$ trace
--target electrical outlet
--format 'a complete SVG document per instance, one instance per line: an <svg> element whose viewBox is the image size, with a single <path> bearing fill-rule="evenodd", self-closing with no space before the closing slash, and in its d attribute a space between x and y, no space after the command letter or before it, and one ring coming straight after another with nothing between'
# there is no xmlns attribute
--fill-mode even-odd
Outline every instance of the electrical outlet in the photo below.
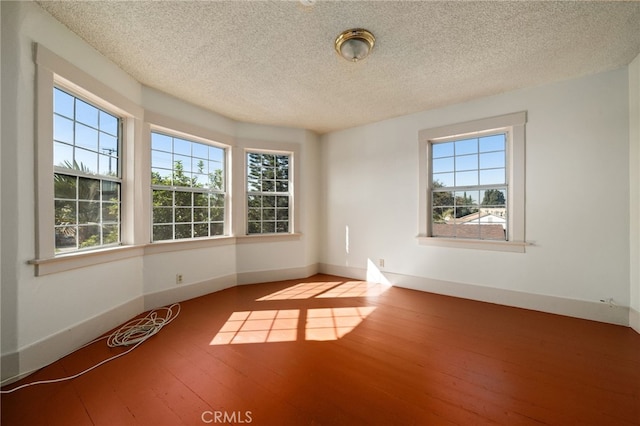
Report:
<svg viewBox="0 0 640 426"><path fill-rule="evenodd" d="M182 284L183 282L183 275L181 274L176 274L176 284Z"/></svg>
<svg viewBox="0 0 640 426"><path fill-rule="evenodd" d="M385 260L381 258L378 261L379 268L380 267L384 267L385 265Z"/></svg>

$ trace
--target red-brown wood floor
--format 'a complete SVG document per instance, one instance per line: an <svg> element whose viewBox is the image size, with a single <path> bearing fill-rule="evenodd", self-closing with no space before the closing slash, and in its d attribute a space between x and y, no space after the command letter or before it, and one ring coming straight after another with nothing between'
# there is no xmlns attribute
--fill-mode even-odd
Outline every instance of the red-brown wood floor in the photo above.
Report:
<svg viewBox="0 0 640 426"><path fill-rule="evenodd" d="M2 425L193 425L216 424L290 425L381 425L500 424L611 425L640 424L640 336L629 328L355 281L327 275L319 275L306 279L236 287L181 303L181 313L177 318L133 352L72 381L37 386L2 395ZM9 389L23 383L73 374L123 350L101 342L80 350L18 382L4 387Z"/></svg>

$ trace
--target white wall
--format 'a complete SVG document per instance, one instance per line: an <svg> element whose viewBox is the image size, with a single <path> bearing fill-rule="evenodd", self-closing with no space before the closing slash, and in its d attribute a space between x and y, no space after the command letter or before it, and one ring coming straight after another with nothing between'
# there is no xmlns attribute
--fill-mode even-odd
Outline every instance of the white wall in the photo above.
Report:
<svg viewBox="0 0 640 426"><path fill-rule="evenodd" d="M630 255L630 312L629 321L631 326L640 333L640 55L629 65L629 121L630 125L629 154L630 180Z"/></svg>
<svg viewBox="0 0 640 426"><path fill-rule="evenodd" d="M420 289L621 323L628 323L629 289L629 229L628 96L627 69L622 69L575 80L509 93L329 134L323 136L323 240L321 259L322 270L363 276L370 258L375 263L383 257L385 266L382 271L395 284ZM533 244L523 254L424 246L417 244L418 222L418 130L527 110L526 143L526 239ZM600 299L613 298L618 307L603 309ZM349 228L348 253L345 242L345 229Z"/></svg>

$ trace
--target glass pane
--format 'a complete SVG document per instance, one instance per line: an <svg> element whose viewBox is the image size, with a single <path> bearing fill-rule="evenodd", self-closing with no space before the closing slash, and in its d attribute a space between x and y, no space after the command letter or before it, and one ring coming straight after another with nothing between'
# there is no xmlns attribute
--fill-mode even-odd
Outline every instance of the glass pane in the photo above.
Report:
<svg viewBox="0 0 640 426"><path fill-rule="evenodd" d="M224 194L211 194L210 196L211 204L209 204L213 207L224 207L225 202L225 198Z"/></svg>
<svg viewBox="0 0 640 426"><path fill-rule="evenodd" d="M506 240L506 226L502 224L497 224L487 223L479 226L480 236L481 239L490 240Z"/></svg>
<svg viewBox="0 0 640 426"><path fill-rule="evenodd" d="M110 135L106 133L100 132L99 134L100 152L108 155L112 155L117 156L118 154L118 141L117 137Z"/></svg>
<svg viewBox="0 0 640 426"><path fill-rule="evenodd" d="M275 155L267 154L263 154L262 157L262 165L265 167L274 167L276 164L276 157Z"/></svg>
<svg viewBox="0 0 640 426"><path fill-rule="evenodd" d="M173 225L153 225L153 241L157 241L173 239Z"/></svg>
<svg viewBox="0 0 640 426"><path fill-rule="evenodd" d="M175 222L191 222L193 221L192 210L189 206L188 208L182 207L180 207L175 209Z"/></svg>
<svg viewBox="0 0 640 426"><path fill-rule="evenodd" d="M434 207L432 210L432 217L433 223L445 224L452 220L454 216L454 211L452 207Z"/></svg>
<svg viewBox="0 0 640 426"><path fill-rule="evenodd" d="M276 196L263 196L263 207L275 207L276 203Z"/></svg>
<svg viewBox="0 0 640 426"><path fill-rule="evenodd" d="M209 203L209 198L207 194L201 193L194 193L193 198L194 196L194 204L195 206L199 206L208 207Z"/></svg>
<svg viewBox="0 0 640 426"><path fill-rule="evenodd" d="M456 227L456 238L463 238L480 239L480 230L482 226L476 223L466 223Z"/></svg>
<svg viewBox="0 0 640 426"><path fill-rule="evenodd" d="M458 218L458 223L462 222L469 221L477 220L477 215L479 209L473 206L466 206L454 207L454 215L457 220Z"/></svg>
<svg viewBox="0 0 640 426"><path fill-rule="evenodd" d="M192 193L190 192L182 192L176 191L175 194L175 205L178 206L191 206L192 204Z"/></svg>
<svg viewBox="0 0 640 426"><path fill-rule="evenodd" d="M68 143L73 145L74 139L74 126L73 121L60 116L54 115L54 124L53 122L54 130L54 140Z"/></svg>
<svg viewBox="0 0 640 426"><path fill-rule="evenodd" d="M262 174L262 179L266 179L271 180L275 179L275 169L270 167L267 167L263 169Z"/></svg>
<svg viewBox="0 0 640 426"><path fill-rule="evenodd" d="M120 184L116 182L106 181L102 181L102 200L107 201L116 202L120 200Z"/></svg>
<svg viewBox="0 0 640 426"><path fill-rule="evenodd" d="M77 195L76 190L77 179L75 176L71 176L59 174L54 174L54 198L70 199L75 200Z"/></svg>
<svg viewBox="0 0 640 426"><path fill-rule="evenodd" d="M506 206L506 190L502 189L490 189L486 190L480 191L482 199L481 205L484 207L497 207L502 208Z"/></svg>
<svg viewBox="0 0 640 426"><path fill-rule="evenodd" d="M55 206L55 225L71 225L76 224L76 202L69 200L55 200L54 204Z"/></svg>
<svg viewBox="0 0 640 426"><path fill-rule="evenodd" d="M275 233L275 222L263 222L262 225L262 232L265 233Z"/></svg>
<svg viewBox="0 0 640 426"><path fill-rule="evenodd" d="M479 156L476 154L471 155L455 156L455 170L457 171L470 170L474 170L478 169L478 157Z"/></svg>
<svg viewBox="0 0 640 426"><path fill-rule="evenodd" d="M187 172L191 172L192 170L191 161L191 157L180 155L174 154L173 159L173 164L174 164L173 168L177 171L181 170Z"/></svg>
<svg viewBox="0 0 640 426"><path fill-rule="evenodd" d="M209 224L207 223L198 223L193 226L194 237L208 237L209 235Z"/></svg>
<svg viewBox="0 0 640 426"><path fill-rule="evenodd" d="M162 134L156 133L151 133L151 144L153 150L160 150L168 152L172 152L172 138L168 136Z"/></svg>
<svg viewBox="0 0 640 426"><path fill-rule="evenodd" d="M261 191L262 188L261 185L259 178L256 178L249 176L247 180L247 190L252 192L255 191Z"/></svg>
<svg viewBox="0 0 640 426"><path fill-rule="evenodd" d="M100 237L100 227L97 225L90 225L86 226L78 226L78 244L80 248L86 248L96 246L101 244Z"/></svg>
<svg viewBox="0 0 640 426"><path fill-rule="evenodd" d="M455 194L455 202L457 206L464 205L469 205L478 206L479 202L478 203L479 197L479 191L457 191Z"/></svg>
<svg viewBox="0 0 640 426"><path fill-rule="evenodd" d="M179 224L175 225L175 238L178 239L192 238L192 225L190 224L182 224L178 225Z"/></svg>
<svg viewBox="0 0 640 426"><path fill-rule="evenodd" d="M444 157L446 158L435 159L433 160L432 171L433 173L437 173L448 172L454 171L454 157Z"/></svg>
<svg viewBox="0 0 640 426"><path fill-rule="evenodd" d="M478 151L478 141L477 137L472 139L459 140L454 142L455 146L455 154L456 156L468 154L477 153Z"/></svg>
<svg viewBox="0 0 640 426"><path fill-rule="evenodd" d="M81 100L76 98L76 113L75 118L77 122L83 123L94 128L98 128L98 122L99 110L95 107Z"/></svg>
<svg viewBox="0 0 640 426"><path fill-rule="evenodd" d="M208 215L208 208L194 208L193 213L193 221L196 222L205 222L209 220Z"/></svg>
<svg viewBox="0 0 640 426"><path fill-rule="evenodd" d="M117 157L108 156L104 155L99 155L99 174L106 176L117 176L118 168L118 161Z"/></svg>
<svg viewBox="0 0 640 426"><path fill-rule="evenodd" d="M67 117L73 119L74 115L74 97L66 93L59 89L54 88L54 113L66 116Z"/></svg>
<svg viewBox="0 0 640 426"><path fill-rule="evenodd" d="M454 142L448 142L444 143L436 143L432 144L432 157L435 158L445 157L454 155Z"/></svg>
<svg viewBox="0 0 640 426"><path fill-rule="evenodd" d="M454 203L454 192L446 192L434 191L432 194L432 206L446 206L453 207Z"/></svg>
<svg viewBox="0 0 640 426"><path fill-rule="evenodd" d="M78 201L78 223L81 224L99 223L100 219L100 203L93 201Z"/></svg>
<svg viewBox="0 0 640 426"><path fill-rule="evenodd" d="M93 151L89 151L81 148L75 148L75 157L74 168L81 171L85 173L93 174L97 174L98 170L98 156L97 152Z"/></svg>
<svg viewBox="0 0 640 426"><path fill-rule="evenodd" d="M172 171L170 170L153 168L155 169L152 169L151 178L153 185L163 185L168 186L172 185Z"/></svg>
<svg viewBox="0 0 640 426"><path fill-rule="evenodd" d="M112 244L116 243L120 241L119 234L119 225L115 224L109 224L103 226L103 244Z"/></svg>
<svg viewBox="0 0 640 426"><path fill-rule="evenodd" d="M166 207L157 207L153 206L153 224L172 223L173 221L173 209Z"/></svg>
<svg viewBox="0 0 640 426"><path fill-rule="evenodd" d="M276 180L276 192L288 192L289 190L289 182L287 181L282 181L278 180L277 182Z"/></svg>
<svg viewBox="0 0 640 426"><path fill-rule="evenodd" d="M259 196L249 195L248 198L248 207L261 207L261 198L263 197Z"/></svg>
<svg viewBox="0 0 640 426"><path fill-rule="evenodd" d="M455 173L455 182L456 186L474 186L478 185L478 171L468 171L466 172L461 172Z"/></svg>
<svg viewBox="0 0 640 426"><path fill-rule="evenodd" d="M505 184L506 179L505 174L505 169L492 169L488 170L480 170L480 185L490 185Z"/></svg>
<svg viewBox="0 0 640 426"><path fill-rule="evenodd" d="M99 114L100 126L99 125L100 130L114 136L118 136L118 119L110 114L100 110Z"/></svg>
<svg viewBox="0 0 640 426"><path fill-rule="evenodd" d="M193 173L192 176L192 184L194 188L204 188L208 187L209 183L209 178L207 175L203 174Z"/></svg>
<svg viewBox="0 0 640 426"><path fill-rule="evenodd" d="M211 211L211 220L214 221L223 221L224 219L224 209L222 208L212 208Z"/></svg>
<svg viewBox="0 0 640 426"><path fill-rule="evenodd" d="M54 142L54 157L53 162L54 166L63 167L73 169L73 146L57 142Z"/></svg>
<svg viewBox="0 0 640 426"><path fill-rule="evenodd" d="M261 233L261 226L260 222L250 222L252 221L248 222L247 230L248 234L254 234Z"/></svg>
<svg viewBox="0 0 640 426"><path fill-rule="evenodd" d="M287 221L278 221L276 224L276 232L281 233L285 233L289 232L289 222Z"/></svg>
<svg viewBox="0 0 640 426"><path fill-rule="evenodd" d="M497 168L505 168L505 155L504 151L499 151L497 152L486 153L480 155L480 169Z"/></svg>
<svg viewBox="0 0 640 426"><path fill-rule="evenodd" d="M192 153L193 157L196 157L203 160L208 160L208 153L209 149L208 145L203 144L199 143L193 143L192 148Z"/></svg>
<svg viewBox="0 0 640 426"><path fill-rule="evenodd" d="M211 169L208 177L209 181L209 187L213 189L224 190L224 178L222 169Z"/></svg>
<svg viewBox="0 0 640 426"><path fill-rule="evenodd" d="M202 159L197 158L193 158L192 161L192 171L196 173L203 174L207 174L208 164Z"/></svg>
<svg viewBox="0 0 640 426"><path fill-rule="evenodd" d="M211 236L215 236L224 235L224 224L222 223L211 223L210 226L210 232Z"/></svg>
<svg viewBox="0 0 640 426"><path fill-rule="evenodd" d="M498 135L494 135L483 137L479 139L480 152L496 151L505 150L506 136L505 134L500 134Z"/></svg>
<svg viewBox="0 0 640 426"><path fill-rule="evenodd" d="M263 220L275 220L275 209L271 208L267 209L263 209Z"/></svg>
<svg viewBox="0 0 640 426"><path fill-rule="evenodd" d="M78 199L83 200L100 200L100 181L96 179L82 178L78 178Z"/></svg>
<svg viewBox="0 0 640 426"><path fill-rule="evenodd" d="M433 177L433 186L434 188L455 186L454 185L454 173L443 173L439 174L434 174Z"/></svg>
<svg viewBox="0 0 640 426"><path fill-rule="evenodd" d="M192 142L182 139L178 138L174 138L173 150L174 154L180 154L186 156L191 156L191 150Z"/></svg>
<svg viewBox="0 0 640 426"><path fill-rule="evenodd" d="M261 209L259 208L249 208L248 213L248 220L253 221L257 221L261 220Z"/></svg>
<svg viewBox="0 0 640 426"><path fill-rule="evenodd" d="M153 190L153 205L156 206L169 206L169 207L173 205L173 191L163 190Z"/></svg>
<svg viewBox="0 0 640 426"><path fill-rule="evenodd" d="M262 183L262 191L265 192L274 192L275 188L275 181L267 181L263 180Z"/></svg>
<svg viewBox="0 0 640 426"><path fill-rule="evenodd" d="M66 250L71 249L76 249L76 244L77 226L64 226L62 227L55 227L55 245L56 251Z"/></svg>
<svg viewBox="0 0 640 426"><path fill-rule="evenodd" d="M119 203L106 202L102 204L102 219L103 223L106 222L119 222Z"/></svg>
<svg viewBox="0 0 640 426"><path fill-rule="evenodd" d="M289 209L287 208L278 208L280 209L276 209L276 216L277 220L283 221L284 220L288 220L289 218Z"/></svg>
<svg viewBox="0 0 640 426"><path fill-rule="evenodd" d="M277 207L288 207L289 205L289 197L285 196L277 196L276 199L276 203Z"/></svg>
<svg viewBox="0 0 640 426"><path fill-rule="evenodd" d="M209 160L213 160L222 163L224 162L224 154L225 150L222 148L217 147L209 146Z"/></svg>

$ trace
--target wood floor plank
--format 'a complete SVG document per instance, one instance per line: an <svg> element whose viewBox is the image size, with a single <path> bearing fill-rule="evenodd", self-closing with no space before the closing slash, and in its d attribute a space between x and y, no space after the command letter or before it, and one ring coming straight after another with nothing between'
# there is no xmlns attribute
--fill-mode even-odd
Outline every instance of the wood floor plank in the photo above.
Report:
<svg viewBox="0 0 640 426"><path fill-rule="evenodd" d="M390 288L335 276L317 275L309 278L235 287L181 303L181 316L131 353L70 382L33 387L2 395L1 425L198 425L212 423L270 425L465 425L473 424L548 425L590 424L640 425L640 336L629 328L398 288ZM75 373L121 350L99 343L75 352L5 390L29 381Z"/></svg>

